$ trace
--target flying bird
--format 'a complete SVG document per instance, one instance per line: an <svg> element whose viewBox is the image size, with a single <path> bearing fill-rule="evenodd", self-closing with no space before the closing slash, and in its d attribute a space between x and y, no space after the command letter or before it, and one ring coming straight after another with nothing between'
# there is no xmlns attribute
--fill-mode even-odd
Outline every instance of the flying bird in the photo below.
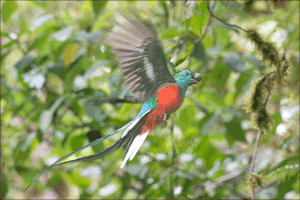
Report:
<svg viewBox="0 0 300 200"><path fill-rule="evenodd" d="M105 42L112 47L111 51L117 55L117 60L124 73L124 81L132 95L132 98L143 103L141 110L133 120L116 131L92 142L78 149L58 160L38 174L27 187L25 190L29 188L44 172L53 167L69 163L75 163L94 160L101 158L121 148L125 149L121 168L123 168L128 160L132 160L147 137L152 131L154 127L165 123L169 115L174 112L182 105L187 88L192 85L200 82L202 78L200 74L187 70L182 71L172 76L168 70L163 50L153 30L142 22L138 16L134 15L132 17L124 16L128 24L124 25L116 22L112 22L123 32L107 31L109 35ZM86 148L97 144L123 130L124 131L120 138L111 146L104 150L94 155L84 157L64 162L65 159Z"/></svg>

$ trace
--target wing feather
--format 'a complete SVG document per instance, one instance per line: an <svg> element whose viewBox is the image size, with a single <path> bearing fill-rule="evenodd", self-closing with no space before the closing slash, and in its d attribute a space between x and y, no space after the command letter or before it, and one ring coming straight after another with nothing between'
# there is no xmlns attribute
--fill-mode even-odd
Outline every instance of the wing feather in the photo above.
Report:
<svg viewBox="0 0 300 200"><path fill-rule="evenodd" d="M135 96L138 101L145 102L158 91L161 87L171 84L176 84L176 82L168 70L167 67L163 51L158 40L154 32L148 27L133 13L133 17L124 16L124 18L128 23L123 25L117 22L112 22L124 33L119 33L108 31L109 35L107 42L112 48L112 52L118 54L117 58L124 73L124 81L131 93Z"/></svg>

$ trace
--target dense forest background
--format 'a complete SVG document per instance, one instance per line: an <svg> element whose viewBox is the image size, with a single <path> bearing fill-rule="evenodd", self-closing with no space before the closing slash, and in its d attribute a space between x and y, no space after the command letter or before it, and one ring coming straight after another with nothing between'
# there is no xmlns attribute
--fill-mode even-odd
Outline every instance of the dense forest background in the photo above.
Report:
<svg viewBox="0 0 300 200"><path fill-rule="evenodd" d="M34 198L82 198L86 199L107 198L173 198L238 198L299 199L299 5L299 1L249 1L108 1L1 1L1 199ZM37 173L58 159L94 140L112 132L133 119L141 107L140 103L121 103L128 91L123 82L122 72L109 48L104 42L106 35L104 29L112 29L113 25L109 20L124 21L120 13L130 13L130 9L138 12L141 18L155 27L157 35L162 43L169 69L173 73L187 68L203 75L201 85L190 86L184 103L178 111L169 118L167 126L157 127L143 145L138 154L124 169L120 169L123 152L120 150L103 159L74 165L65 165L49 170L25 192L23 190ZM77 154L72 159L94 154L111 145L121 134Z"/></svg>

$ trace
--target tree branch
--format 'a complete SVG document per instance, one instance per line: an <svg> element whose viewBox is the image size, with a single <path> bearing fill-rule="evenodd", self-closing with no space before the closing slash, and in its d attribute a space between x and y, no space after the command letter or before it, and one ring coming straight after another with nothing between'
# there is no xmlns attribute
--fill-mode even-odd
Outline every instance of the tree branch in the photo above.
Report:
<svg viewBox="0 0 300 200"><path fill-rule="evenodd" d="M248 32L248 31L244 29L239 26L231 24L226 23L226 22L213 14L209 7L209 0L207 0L207 8L210 14L210 16L214 18L227 25L233 27L237 28L244 31L244 32Z"/></svg>
<svg viewBox="0 0 300 200"><path fill-rule="evenodd" d="M103 103L117 104L118 103L141 103L137 100L131 99L130 100L126 98L122 99L124 98L102 98L98 99L94 99L87 101L87 104L92 105L99 105Z"/></svg>
<svg viewBox="0 0 300 200"><path fill-rule="evenodd" d="M257 134L256 139L255 146L253 154L252 159L250 170L250 176L253 173L255 165L256 153L257 155L258 141L259 141L262 130L262 128L260 127ZM252 191L252 195L251 199L254 200L255 196L255 187L253 187Z"/></svg>

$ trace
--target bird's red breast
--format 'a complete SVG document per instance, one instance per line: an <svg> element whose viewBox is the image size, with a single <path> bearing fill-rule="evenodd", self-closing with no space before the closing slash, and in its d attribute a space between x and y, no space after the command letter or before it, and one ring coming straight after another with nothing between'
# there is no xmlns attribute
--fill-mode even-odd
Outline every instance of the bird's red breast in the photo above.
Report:
<svg viewBox="0 0 300 200"><path fill-rule="evenodd" d="M157 96L158 106L160 105L164 107L164 112L168 115L176 111L181 105L183 101L182 95L181 94L180 87L176 84L171 84L161 89L157 92Z"/></svg>
<svg viewBox="0 0 300 200"><path fill-rule="evenodd" d="M180 87L176 84L171 84L160 89L157 93L157 101L158 103L156 107L148 116L146 120L146 122L143 126L141 130L141 134L145 133L148 129L149 131L149 135L155 126L165 123L164 122L164 116L165 118L164 112L168 115L176 111L181 105L183 101L182 95L181 94Z"/></svg>

